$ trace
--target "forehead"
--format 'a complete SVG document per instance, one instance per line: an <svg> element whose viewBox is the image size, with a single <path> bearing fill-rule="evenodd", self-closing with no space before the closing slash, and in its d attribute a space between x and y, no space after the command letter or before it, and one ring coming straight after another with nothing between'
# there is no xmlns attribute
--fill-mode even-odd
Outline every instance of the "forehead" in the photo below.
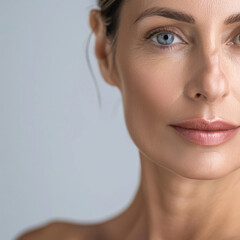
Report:
<svg viewBox="0 0 240 240"><path fill-rule="evenodd" d="M224 20L231 15L240 13L240 0L125 0L125 4L123 5L122 12L122 16L121 20L124 20L124 22L128 21L134 22L139 15L144 11L151 8L157 7L164 8L168 8L186 13L192 15L196 21L196 23L206 23L213 22L223 24Z"/></svg>

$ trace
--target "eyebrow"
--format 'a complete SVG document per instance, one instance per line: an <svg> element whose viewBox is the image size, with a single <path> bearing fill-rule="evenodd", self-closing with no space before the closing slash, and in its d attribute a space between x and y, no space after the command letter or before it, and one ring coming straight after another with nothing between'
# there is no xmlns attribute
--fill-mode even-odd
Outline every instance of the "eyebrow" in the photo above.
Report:
<svg viewBox="0 0 240 240"><path fill-rule="evenodd" d="M177 11L166 8L159 8L156 7L145 10L142 14L141 12L140 16L134 21L134 24L143 19L147 17L156 16L160 16L173 19L180 21L186 22L189 23L194 24L195 22L194 18L190 15L186 14L182 12Z"/></svg>
<svg viewBox="0 0 240 240"><path fill-rule="evenodd" d="M224 22L226 25L235 23L240 22L240 13L236 14L234 14L227 18Z"/></svg>
<svg viewBox="0 0 240 240"><path fill-rule="evenodd" d="M196 22L193 16L189 14L183 13L185 12L177 11L172 9L166 8L162 8L154 7L146 10L142 13L140 15L134 22L134 24L147 17L156 16L161 16L167 18L173 19L178 21L187 22L185 23L195 24ZM240 13L236 13L238 14L234 14L228 17L224 22L225 25L229 25L235 23L240 22Z"/></svg>

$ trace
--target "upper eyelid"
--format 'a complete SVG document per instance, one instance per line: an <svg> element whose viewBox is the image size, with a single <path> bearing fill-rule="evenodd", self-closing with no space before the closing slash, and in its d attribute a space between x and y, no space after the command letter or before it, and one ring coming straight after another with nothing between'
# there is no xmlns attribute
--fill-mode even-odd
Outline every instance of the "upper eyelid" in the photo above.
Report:
<svg viewBox="0 0 240 240"><path fill-rule="evenodd" d="M172 34L177 37L182 41L185 43L192 44L194 44L195 40L194 39L194 35L190 34L187 38L182 30L177 27L173 26L160 26L160 27L153 29L144 34L143 40L147 40L151 39L158 34L163 33L167 33ZM227 42L230 43L235 43L236 39L240 34L240 27L234 30L235 34L228 38ZM239 37L239 41L240 43L240 39ZM240 45L240 44L236 44L239 45Z"/></svg>
<svg viewBox="0 0 240 240"><path fill-rule="evenodd" d="M240 33L239 33L233 37L233 40L238 36L240 35Z"/></svg>
<svg viewBox="0 0 240 240"><path fill-rule="evenodd" d="M145 38L150 38L150 37L155 35L159 33L170 33L179 37L180 37L178 33L170 28L166 27L160 27L155 29L151 31L149 31L149 32L145 34Z"/></svg>
<svg viewBox="0 0 240 240"><path fill-rule="evenodd" d="M150 38L154 37L160 34L165 34L163 33L171 34L180 39L181 40L182 40L177 34L170 32L158 32L154 34L150 37Z"/></svg>
<svg viewBox="0 0 240 240"><path fill-rule="evenodd" d="M175 32L171 30L160 29L156 29L155 31L153 30L152 32L148 33L146 39L148 39L146 40L151 39L157 35L162 33L166 33L171 34L178 38L179 39L183 42L186 43L186 42L180 35Z"/></svg>
<svg viewBox="0 0 240 240"><path fill-rule="evenodd" d="M187 42L188 42L186 38L182 32L181 30L177 30L176 27L162 26L164 27L159 27L150 31L149 31L144 35L144 39L148 39L147 40L158 34L163 33L168 33L172 34L177 37L182 41L186 43Z"/></svg>
<svg viewBox="0 0 240 240"><path fill-rule="evenodd" d="M150 38L159 34L164 34L162 33L171 34L179 38L181 37L177 36L179 35L175 33L170 31L163 31L159 30L161 31L157 31L153 33L152 33L147 37Z"/></svg>

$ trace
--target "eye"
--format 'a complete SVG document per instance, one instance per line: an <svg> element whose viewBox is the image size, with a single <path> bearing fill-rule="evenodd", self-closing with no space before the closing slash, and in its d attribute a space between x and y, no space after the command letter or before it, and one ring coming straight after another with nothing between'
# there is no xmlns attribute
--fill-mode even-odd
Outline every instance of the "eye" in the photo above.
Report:
<svg viewBox="0 0 240 240"><path fill-rule="evenodd" d="M234 37L233 43L236 44L240 44L240 34L238 34L238 35Z"/></svg>
<svg viewBox="0 0 240 240"><path fill-rule="evenodd" d="M170 33L159 33L154 36L153 36L152 40L157 43L161 45L170 45L174 43L181 43L182 41L181 39L174 34Z"/></svg>

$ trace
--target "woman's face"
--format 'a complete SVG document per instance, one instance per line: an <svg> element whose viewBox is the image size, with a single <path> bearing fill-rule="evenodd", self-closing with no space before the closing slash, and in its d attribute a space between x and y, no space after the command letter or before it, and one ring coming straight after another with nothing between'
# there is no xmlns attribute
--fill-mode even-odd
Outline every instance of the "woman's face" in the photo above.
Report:
<svg viewBox="0 0 240 240"><path fill-rule="evenodd" d="M240 13L240 7L239 0L137 0L128 0L124 5L121 13L115 59L115 67L112 75L122 94L126 124L131 137L142 154L153 162L178 174L189 178L200 179L212 179L221 177L240 167L240 134L238 133L230 140L219 145L211 146L201 146L187 141L180 137L170 125L186 119L200 117L207 119L221 118L227 121L240 125L240 16L233 18L226 22L230 16ZM150 11L144 12L155 7L159 14L149 15ZM168 11L182 12L187 15L171 13ZM230 23L232 19L235 23Z"/></svg>

